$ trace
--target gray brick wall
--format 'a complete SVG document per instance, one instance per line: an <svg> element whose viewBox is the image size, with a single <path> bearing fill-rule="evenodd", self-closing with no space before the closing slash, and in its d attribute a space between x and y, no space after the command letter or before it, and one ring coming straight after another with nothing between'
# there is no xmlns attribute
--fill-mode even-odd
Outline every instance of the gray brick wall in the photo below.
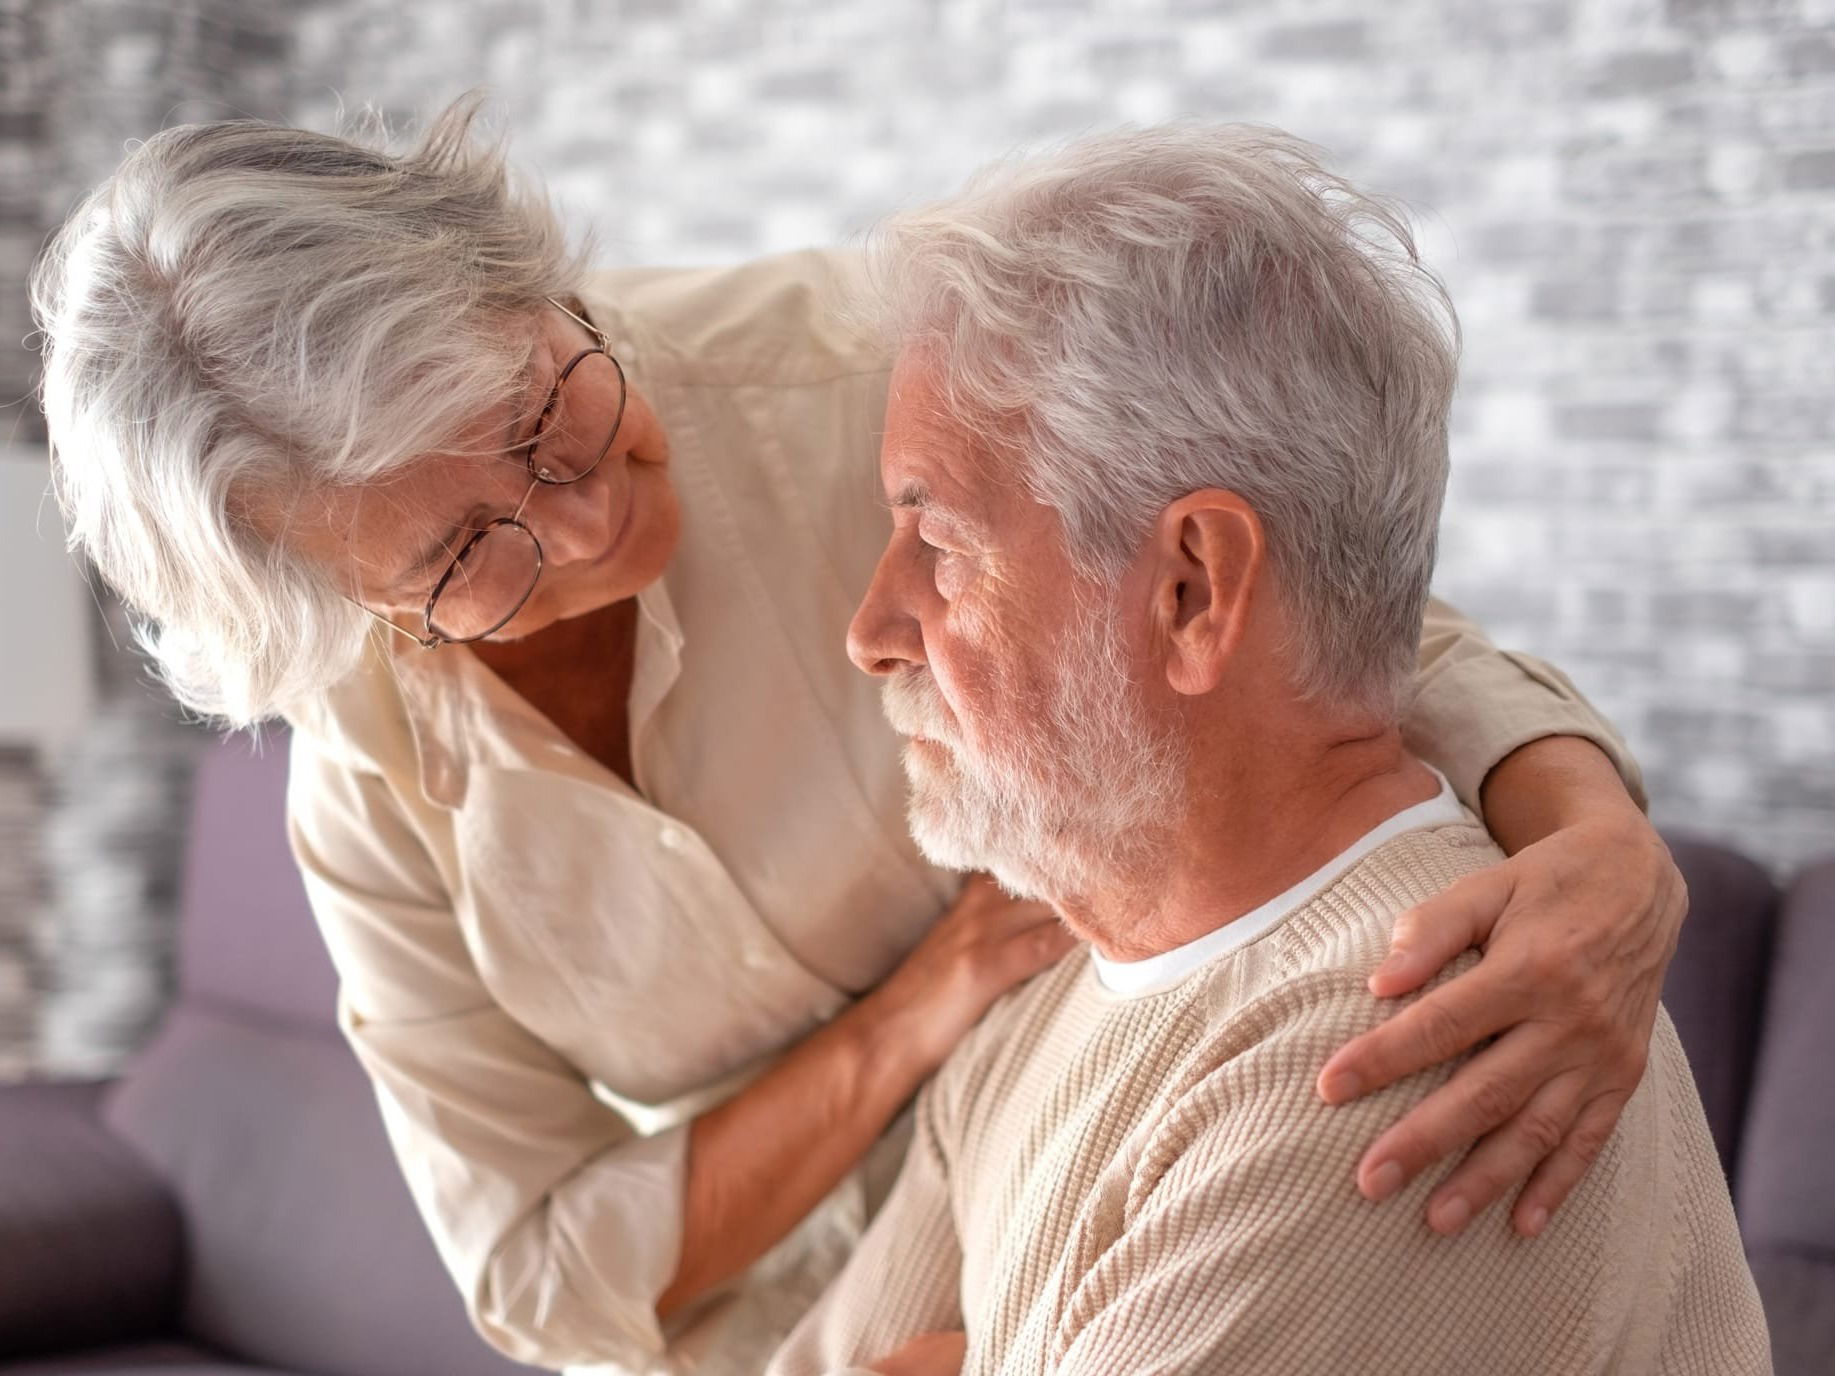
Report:
<svg viewBox="0 0 1835 1376"><path fill-rule="evenodd" d="M1467 341L1440 586L1507 642L1567 668L1624 729L1647 766L1658 819L1735 841L1781 870L1835 847L1835 146L1835 0L1396 0L1378 10L1349 0L1008 0L869 6L830 0L631 0L609 5L518 0L68 1L55 7L0 0L0 57L27 32L18 16L55 14L41 124L0 96L0 182L53 143L52 200L106 168L124 136L227 107L327 126L342 102L408 116L484 83L521 162L542 176L574 225L595 228L606 262L711 262L844 237L894 205L947 189L981 161L1024 144L1118 122L1189 114L1270 121L1325 144L1349 175L1407 198L1461 308ZM19 242L0 213L0 269L12 283ZM0 328L18 312L0 298Z"/></svg>
<svg viewBox="0 0 1835 1376"><path fill-rule="evenodd" d="M18 1077L30 1067L35 1038L34 1017L40 977L31 920L43 899L39 830L44 813L43 777L36 760L23 750L0 750L0 855L6 858L0 866L0 1081Z"/></svg>
<svg viewBox="0 0 1835 1376"><path fill-rule="evenodd" d="M189 763L199 736L169 700L149 687L143 667L123 649L131 635L119 609L98 592L103 615L75 633L92 635L101 646L101 704L94 731L64 757L45 761L24 750L0 751L0 1079L37 1069L104 1074L134 1047L163 1008L170 984L171 933ZM34 354L18 345L30 328L24 277L43 240L81 193L118 162L124 142L173 121L249 113L283 117L289 108L287 66L293 5L264 0L0 0L0 377L0 435L27 441L43 438L42 423L30 395L37 381Z"/></svg>
<svg viewBox="0 0 1835 1376"><path fill-rule="evenodd" d="M1781 868L1835 848L1835 121L1835 5L1825 0L1511 0L1396 0L1378 13L1351 1L1068 4L966 0L878 8L820 0L765 6L718 0L592 7L334 0L301 16L295 109L324 125L341 99L407 113L487 83L517 152L615 261L714 261L841 237L891 206L948 188L977 163L1029 142L1117 122L1191 114L1277 123L1326 145L1349 174L1407 198L1461 309L1467 342L1440 587L1508 642L1566 667L1626 731L1648 769L1658 818L1734 840Z"/></svg>
<svg viewBox="0 0 1835 1376"><path fill-rule="evenodd" d="M44 110L44 86L47 78L43 10L14 0L0 0L0 109L0 442L12 438L27 442L41 438L43 431L36 408L22 403L34 387L33 355L16 346L31 330L23 282L44 233L46 216L42 186L51 148Z"/></svg>

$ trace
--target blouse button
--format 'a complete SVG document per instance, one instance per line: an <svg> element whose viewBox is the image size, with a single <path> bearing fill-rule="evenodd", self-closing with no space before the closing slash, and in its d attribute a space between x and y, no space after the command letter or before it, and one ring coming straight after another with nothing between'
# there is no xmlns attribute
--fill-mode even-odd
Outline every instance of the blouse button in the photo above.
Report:
<svg viewBox="0 0 1835 1376"><path fill-rule="evenodd" d="M769 957L765 951L754 945L747 945L742 948L741 957L742 963L748 968L755 970L763 970L769 966Z"/></svg>
<svg viewBox="0 0 1835 1376"><path fill-rule="evenodd" d="M680 830L672 826L665 826L660 832L658 838L659 842L666 850L678 850L682 847L684 839Z"/></svg>

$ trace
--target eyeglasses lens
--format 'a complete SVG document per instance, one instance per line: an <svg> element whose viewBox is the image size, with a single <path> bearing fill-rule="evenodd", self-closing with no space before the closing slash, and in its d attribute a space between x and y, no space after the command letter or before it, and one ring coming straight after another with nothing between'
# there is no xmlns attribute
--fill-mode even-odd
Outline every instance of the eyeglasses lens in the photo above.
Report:
<svg viewBox="0 0 1835 1376"><path fill-rule="evenodd" d="M449 641L467 641L490 633L512 617L532 590L540 570L541 557L534 537L520 525L503 523L485 532L460 561L430 610L429 623L434 633Z"/></svg>
<svg viewBox="0 0 1835 1376"><path fill-rule="evenodd" d="M613 436L606 434L607 414L617 414L624 383L617 366L607 354L595 352L582 357L573 367L557 395L531 456L535 475L547 483L571 483L585 477L600 462Z"/></svg>

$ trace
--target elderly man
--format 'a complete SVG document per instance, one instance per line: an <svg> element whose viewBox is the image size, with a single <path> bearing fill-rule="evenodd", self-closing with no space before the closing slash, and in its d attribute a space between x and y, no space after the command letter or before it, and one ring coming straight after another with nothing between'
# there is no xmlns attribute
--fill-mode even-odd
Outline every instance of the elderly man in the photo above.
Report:
<svg viewBox="0 0 1835 1376"><path fill-rule="evenodd" d="M1346 1109L1320 1103L1313 1082L1333 1049L1386 1016L1367 984L1398 913L1499 857L1491 837L1402 739L1400 721L1435 554L1457 336L1444 296L1394 215L1322 169L1307 145L1265 129L1191 125L1091 139L1040 161L999 167L951 201L894 221L884 245L891 324L900 347L881 465L896 527L850 633L852 658L884 681L886 712L906 737L912 827L930 857L1049 901L1088 947L996 1006L918 1100L916 1141L888 1203L843 1274L778 1355L772 1372L998 1373L1767 1372L1766 1331L1688 1068L1667 1017L1660 1018L1647 1075L1571 1205L1531 1242L1493 1214L1452 1240L1421 1222L1433 1174L1407 1186L1415 1207L1373 1207L1352 1179L1361 1144L1450 1073L1427 1071Z"/></svg>

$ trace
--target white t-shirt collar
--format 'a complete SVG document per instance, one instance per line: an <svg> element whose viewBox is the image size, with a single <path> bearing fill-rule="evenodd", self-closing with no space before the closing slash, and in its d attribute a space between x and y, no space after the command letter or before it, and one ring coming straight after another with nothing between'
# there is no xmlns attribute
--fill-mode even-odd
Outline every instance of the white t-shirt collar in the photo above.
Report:
<svg viewBox="0 0 1835 1376"><path fill-rule="evenodd" d="M1170 990L1198 969L1254 940L1306 903L1372 851L1405 832L1463 822L1468 816L1446 778L1434 769L1441 788L1436 796L1397 812L1297 884L1244 915L1179 947L1136 961L1117 961L1104 958L1092 949L1091 956L1098 979L1107 991L1125 997L1141 997Z"/></svg>

